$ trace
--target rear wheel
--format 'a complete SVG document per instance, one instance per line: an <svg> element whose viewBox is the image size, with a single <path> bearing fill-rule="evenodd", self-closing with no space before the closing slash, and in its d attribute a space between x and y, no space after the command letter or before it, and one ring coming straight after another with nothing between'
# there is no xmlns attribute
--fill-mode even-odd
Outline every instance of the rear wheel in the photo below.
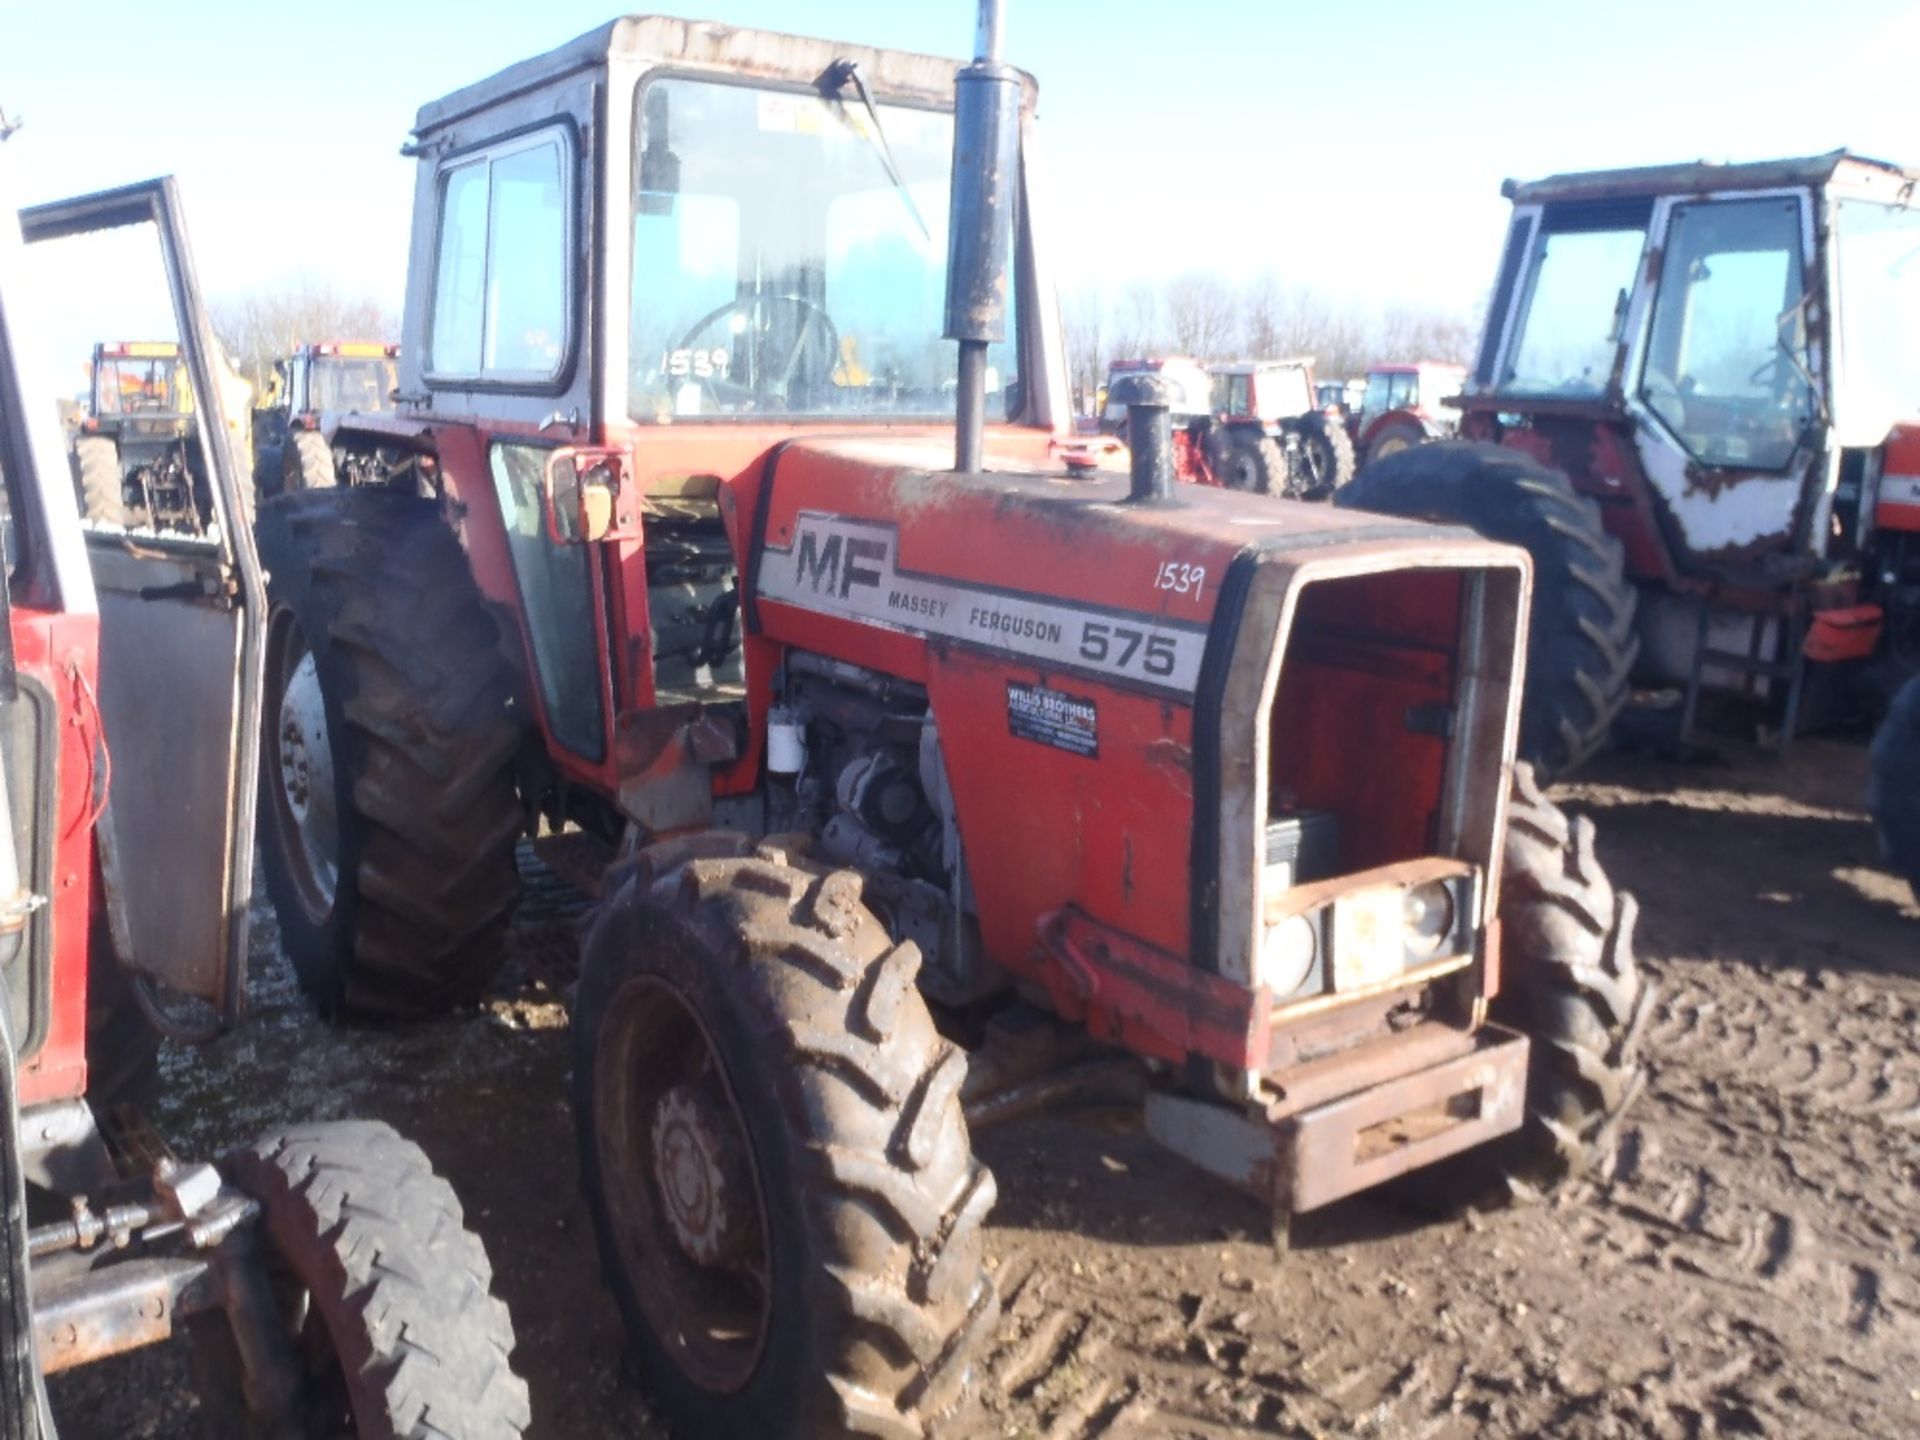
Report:
<svg viewBox="0 0 1920 1440"><path fill-rule="evenodd" d="M588 938L573 1019L575 1100L585 1184L606 1265L646 1384L688 1434L919 1436L963 1399L974 1358L997 1318L998 1300L984 1265L983 1222L996 1194L991 1174L973 1158L958 1095L966 1059L938 1033L914 983L921 956L912 943L895 944L863 904L857 874L803 870L737 836L708 835L649 849Z"/></svg>
<svg viewBox="0 0 1920 1440"><path fill-rule="evenodd" d="M127 502L118 446L111 437L96 435L81 435L75 439L73 454L77 492L83 518L124 526L134 523L132 509Z"/></svg>
<svg viewBox="0 0 1920 1440"><path fill-rule="evenodd" d="M488 1291L493 1277L484 1247L466 1225L458 1199L417 1147L380 1122L343 1122L302 1126L263 1140L233 1158L231 1177L262 1206L263 1261L278 1314L288 1321L299 1390L291 1404L295 1435L319 1440L347 1436L386 1440L516 1440L530 1423L527 1387L511 1368L513 1330L505 1305ZM201 1368L212 1434L282 1438L288 1431L248 1412L240 1377L245 1373L230 1331L223 1322L203 1323Z"/></svg>
<svg viewBox="0 0 1920 1440"><path fill-rule="evenodd" d="M1441 440L1368 464L1335 502L1356 509L1463 524L1484 535L1526 548L1534 562L1534 590L1530 618L1520 752L1547 779L1563 776L1598 751L1628 697L1630 672L1640 646L1633 626L1638 595L1624 575L1622 546L1603 530L1596 505L1575 491L1566 476L1504 446Z"/></svg>
<svg viewBox="0 0 1920 1440"><path fill-rule="evenodd" d="M1920 900L1920 676L1909 680L1897 694L1872 745L1868 803L1886 858L1912 887L1916 900Z"/></svg>
<svg viewBox="0 0 1920 1440"><path fill-rule="evenodd" d="M1303 473L1294 489L1299 498L1315 500L1329 498L1353 479L1356 467L1355 453L1351 437L1342 422L1321 412L1312 412L1300 417L1295 424L1300 444Z"/></svg>
<svg viewBox="0 0 1920 1440"><path fill-rule="evenodd" d="M1255 430L1228 430L1219 448L1219 460L1215 468L1218 482L1229 488L1265 494L1280 494L1286 492L1287 468L1284 455L1273 439Z"/></svg>
<svg viewBox="0 0 1920 1440"><path fill-rule="evenodd" d="M1367 441L1365 461L1370 465L1386 457L1423 445L1428 439L1425 429L1415 421L1407 419L1396 419L1386 423Z"/></svg>
<svg viewBox="0 0 1920 1440"><path fill-rule="evenodd" d="M305 490L329 489L337 486L337 475L332 447L324 435L314 429L289 430L282 452L282 493L294 493Z"/></svg>
<svg viewBox="0 0 1920 1440"><path fill-rule="evenodd" d="M481 604L462 550L432 502L383 491L343 489L275 499L262 510L258 544L270 579L260 805L265 873L288 953L303 986L325 1014L388 1018L421 1015L474 1002L506 958L506 929L519 891L513 848L523 822L512 765L524 731L496 626Z"/></svg>

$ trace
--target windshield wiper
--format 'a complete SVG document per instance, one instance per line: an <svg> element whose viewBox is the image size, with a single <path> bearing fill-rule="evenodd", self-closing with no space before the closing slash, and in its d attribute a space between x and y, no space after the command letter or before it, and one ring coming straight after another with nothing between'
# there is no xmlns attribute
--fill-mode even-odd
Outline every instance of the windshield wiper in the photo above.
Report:
<svg viewBox="0 0 1920 1440"><path fill-rule="evenodd" d="M822 94L840 108L842 122L857 133L863 133L873 145L892 184L924 237L931 243L931 233L899 171L872 98L859 72L857 62L842 58L832 62L817 82ZM844 113L844 101L840 94L850 82L853 86L871 122L871 132L861 132Z"/></svg>

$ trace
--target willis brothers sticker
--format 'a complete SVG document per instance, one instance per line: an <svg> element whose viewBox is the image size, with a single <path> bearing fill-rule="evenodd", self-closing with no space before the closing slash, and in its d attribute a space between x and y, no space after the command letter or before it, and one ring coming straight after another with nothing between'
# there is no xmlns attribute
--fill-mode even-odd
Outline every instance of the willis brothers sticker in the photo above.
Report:
<svg viewBox="0 0 1920 1440"><path fill-rule="evenodd" d="M815 612L922 635L938 636L1045 666L1080 670L1186 699L1195 691L1206 638L1205 626L902 570L897 565L897 533L894 526L817 512L799 514L792 544L784 550L766 547L756 584L760 597ZM1092 705L1085 703L1087 745L1092 739Z"/></svg>
<svg viewBox="0 0 1920 1440"><path fill-rule="evenodd" d="M1038 686L1009 682L1007 686L1009 731L1012 735L1088 758L1098 758L1097 709L1093 700Z"/></svg>

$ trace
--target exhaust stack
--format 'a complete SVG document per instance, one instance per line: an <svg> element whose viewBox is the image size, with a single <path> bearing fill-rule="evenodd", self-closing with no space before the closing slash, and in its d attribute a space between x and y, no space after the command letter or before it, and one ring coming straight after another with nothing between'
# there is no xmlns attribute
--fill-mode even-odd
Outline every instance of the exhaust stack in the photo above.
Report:
<svg viewBox="0 0 1920 1440"><path fill-rule="evenodd" d="M1126 406L1126 440L1130 457L1129 503L1169 503L1175 500L1171 404L1175 394L1174 386L1158 373L1132 373L1115 380L1109 392L1110 400Z"/></svg>
<svg viewBox="0 0 1920 1440"><path fill-rule="evenodd" d="M1017 181L1020 84L1015 70L1000 61L1003 27L1002 0L980 0L973 62L957 71L945 336L959 343L955 470L965 473L981 468L988 345L1004 338L1014 193Z"/></svg>

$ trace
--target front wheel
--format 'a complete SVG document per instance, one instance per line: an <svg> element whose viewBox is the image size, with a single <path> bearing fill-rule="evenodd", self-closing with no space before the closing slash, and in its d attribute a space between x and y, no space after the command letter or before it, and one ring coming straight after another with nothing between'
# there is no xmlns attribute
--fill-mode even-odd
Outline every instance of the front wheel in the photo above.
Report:
<svg viewBox="0 0 1920 1440"><path fill-rule="evenodd" d="M1429 439L1424 429L1415 421L1408 419L1397 419L1382 425L1367 442L1365 460L1369 464L1422 445Z"/></svg>
<svg viewBox="0 0 1920 1440"><path fill-rule="evenodd" d="M1586 817L1570 817L1543 794L1528 766L1521 764L1511 793L1500 901L1504 978L1493 1016L1531 1036L1527 1113L1523 1129L1508 1150L1507 1175L1535 1191L1547 1191L1602 1170L1613 1153L1621 1121L1644 1085L1638 1042L1652 1009L1655 987L1640 976L1632 944L1638 906L1631 895L1615 889L1595 855L1595 827Z"/></svg>
<svg viewBox="0 0 1920 1440"><path fill-rule="evenodd" d="M1916 900L1920 900L1920 675L1909 680L1897 694L1872 745L1868 805L1886 858L1911 886Z"/></svg>
<svg viewBox="0 0 1920 1440"><path fill-rule="evenodd" d="M586 946L573 1020L575 1104L585 1183L602 1253L646 1385L688 1435L921 1435L963 1400L974 1360L999 1311L984 1263L983 1221L996 1196L992 1175L974 1159L958 1097L966 1059L938 1033L914 983L921 957L912 942L895 945L863 903L857 874L800 869L734 835L710 835L654 847L596 924Z"/></svg>
<svg viewBox="0 0 1920 1440"><path fill-rule="evenodd" d="M272 1422L250 1411L242 1356L246 1351L226 1328L203 1329L199 1335L205 1406L215 1435L242 1437L293 1436L381 1440L517 1440L531 1422L527 1386L511 1369L512 1324L504 1303L490 1294L492 1271L480 1239L467 1228L458 1198L417 1147L380 1122L312 1123L263 1139L233 1158L231 1176L260 1206L264 1264L277 1314L288 1323L298 1389Z"/></svg>

